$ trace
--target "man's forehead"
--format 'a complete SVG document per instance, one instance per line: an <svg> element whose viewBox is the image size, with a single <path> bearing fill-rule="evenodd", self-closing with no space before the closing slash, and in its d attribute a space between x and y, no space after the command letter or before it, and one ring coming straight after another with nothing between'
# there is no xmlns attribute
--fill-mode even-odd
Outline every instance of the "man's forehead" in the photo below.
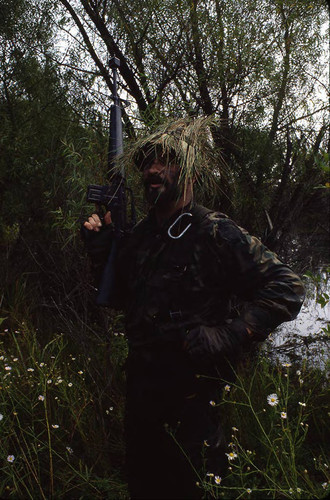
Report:
<svg viewBox="0 0 330 500"><path fill-rule="evenodd" d="M159 145L149 144L145 144L138 152L135 158L135 165L139 170L143 170L146 166L152 162L157 159L166 165L173 163L178 163L177 158L175 151L171 149L169 150L165 150Z"/></svg>

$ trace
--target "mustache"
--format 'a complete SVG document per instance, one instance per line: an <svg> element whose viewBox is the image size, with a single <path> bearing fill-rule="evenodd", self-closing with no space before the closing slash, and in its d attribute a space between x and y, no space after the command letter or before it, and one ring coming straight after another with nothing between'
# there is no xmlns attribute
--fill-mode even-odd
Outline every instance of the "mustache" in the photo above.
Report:
<svg viewBox="0 0 330 500"><path fill-rule="evenodd" d="M152 184L163 184L165 187L167 184L167 182L162 176L154 175L155 174L148 176L144 183L145 186L148 186Z"/></svg>

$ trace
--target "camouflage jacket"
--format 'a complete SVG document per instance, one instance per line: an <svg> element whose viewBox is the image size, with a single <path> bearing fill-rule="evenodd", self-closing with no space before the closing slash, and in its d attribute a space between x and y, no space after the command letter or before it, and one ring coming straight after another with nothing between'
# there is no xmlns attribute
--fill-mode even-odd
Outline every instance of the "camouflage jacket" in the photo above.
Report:
<svg viewBox="0 0 330 500"><path fill-rule="evenodd" d="M136 400L138 408L141 400L152 401L153 407L146 410L146 414L155 413L155 407L168 408L173 402L173 395L203 393L206 399L208 393L195 378L195 373L219 374L228 381L225 366L229 358L231 366L240 352L243 344L252 338L247 334L247 328L251 331L255 340L264 340L271 331L283 322L293 320L300 310L304 296L304 288L298 276L259 241L222 214L195 205L189 208L190 216L185 216L172 229L172 236L178 235L188 228L180 238L169 237L168 230L177 218L176 213L164 227L159 227L152 211L123 240L118 256L116 279L116 307L125 310L126 332L130 346L128 364L130 400ZM111 228L89 238L87 248L92 258L95 272L100 275L111 241ZM191 357L184 346L191 335L193 344Z"/></svg>
<svg viewBox="0 0 330 500"><path fill-rule="evenodd" d="M304 296L304 288L298 276L284 264L256 238L250 235L223 214L213 212L195 204L189 211L192 216L182 218L173 231L181 232L188 227L185 233L178 239L171 238L167 230L177 218L176 213L164 227L158 228L153 211L133 229L123 242L117 265L117 306L125 310L127 335L132 344L160 340L181 329L192 328L197 325L218 326L229 322L237 316L252 332L255 340L262 340L282 322L294 319L300 310Z"/></svg>

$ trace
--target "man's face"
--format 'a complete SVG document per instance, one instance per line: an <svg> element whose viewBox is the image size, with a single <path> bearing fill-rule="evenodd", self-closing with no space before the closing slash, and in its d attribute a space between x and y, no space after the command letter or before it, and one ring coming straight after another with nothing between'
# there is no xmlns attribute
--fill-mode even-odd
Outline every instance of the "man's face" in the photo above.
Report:
<svg viewBox="0 0 330 500"><path fill-rule="evenodd" d="M166 160L162 157L158 157L151 160L143 165L143 182L147 201L152 205L165 205L170 202L181 199L182 194L182 189L179 184L180 167L174 163L166 164Z"/></svg>

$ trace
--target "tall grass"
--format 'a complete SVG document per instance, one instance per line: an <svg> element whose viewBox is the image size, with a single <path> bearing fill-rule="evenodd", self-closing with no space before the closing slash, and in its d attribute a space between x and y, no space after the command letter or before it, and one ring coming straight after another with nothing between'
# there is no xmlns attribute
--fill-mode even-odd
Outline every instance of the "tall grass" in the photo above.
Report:
<svg viewBox="0 0 330 500"><path fill-rule="evenodd" d="M305 364L295 365L288 363L271 364L267 358L260 355L257 359L251 360L241 367L235 383L226 384L220 407L229 439L228 450L228 471L221 479L207 470L201 485L212 498L300 498L326 498L330 483L328 450L329 436L327 397L327 376L321 371Z"/></svg>
<svg viewBox="0 0 330 500"><path fill-rule="evenodd" d="M0 330L0 433L1 437L0 460L0 498L106 498L129 498L123 472L124 453L123 435L124 378L122 368L126 352L126 343L123 335L112 332L109 346L95 344L92 352L87 355L61 334L54 334L52 340L44 343L40 342L42 332L35 332L22 323L20 328L10 331ZM328 380L324 372L306 364L272 363L262 354L250 361L246 361L239 369L235 383L227 383L219 407L228 437L228 469L221 479L208 469L196 479L208 498L325 498L329 490L329 474L327 452L329 437L327 397Z"/></svg>
<svg viewBox="0 0 330 500"><path fill-rule="evenodd" d="M37 334L24 328L10 332L2 332L3 340L0 346L0 428L1 438L0 461L0 497L29 498L126 498L126 487L120 473L123 460L122 419L122 400L115 392L104 395L101 384L96 380L93 365L97 360L99 372L104 359L103 346L92 354L94 359L73 352L60 333L42 347L37 338ZM125 349L122 337L114 337L117 360ZM109 368L104 375L112 377Z"/></svg>

